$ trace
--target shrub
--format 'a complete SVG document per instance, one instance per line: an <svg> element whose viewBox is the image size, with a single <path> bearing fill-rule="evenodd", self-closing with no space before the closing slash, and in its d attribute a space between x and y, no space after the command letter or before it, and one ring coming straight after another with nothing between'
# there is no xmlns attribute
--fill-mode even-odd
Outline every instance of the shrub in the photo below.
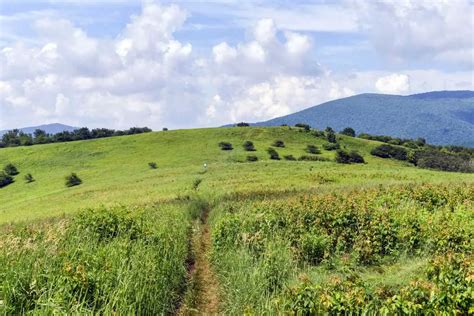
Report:
<svg viewBox="0 0 474 316"><path fill-rule="evenodd" d="M312 154L320 154L321 152L317 146L313 145L307 145L306 152Z"/></svg>
<svg viewBox="0 0 474 316"><path fill-rule="evenodd" d="M220 141L219 146L221 149L222 150L233 150L232 144L227 142L221 142Z"/></svg>
<svg viewBox="0 0 474 316"><path fill-rule="evenodd" d="M34 182L35 180L31 174L29 173L24 176L24 180L28 183Z"/></svg>
<svg viewBox="0 0 474 316"><path fill-rule="evenodd" d="M298 160L303 161L329 161L331 160L325 157L317 156L303 155L299 157Z"/></svg>
<svg viewBox="0 0 474 316"><path fill-rule="evenodd" d="M316 264L320 263L323 259L325 255L325 253L328 249L330 244L330 240L327 236L314 234L315 233L304 233L300 238L298 248L301 256L303 260L311 264Z"/></svg>
<svg viewBox="0 0 474 316"><path fill-rule="evenodd" d="M14 182L13 178L9 175L3 171L0 171L0 188L4 187Z"/></svg>
<svg viewBox="0 0 474 316"><path fill-rule="evenodd" d="M275 160L280 160L280 158L278 152L274 149L270 147L270 148L267 149L268 154L270 155L270 159Z"/></svg>
<svg viewBox="0 0 474 316"><path fill-rule="evenodd" d="M336 136L334 132L327 132L326 134L326 138L329 143L336 143L337 141Z"/></svg>
<svg viewBox="0 0 474 316"><path fill-rule="evenodd" d="M454 154L446 153L440 151L434 150L425 150L423 151L416 151L410 159L412 163L421 168L433 169L445 171L462 172L474 172L474 169L470 158Z"/></svg>
<svg viewBox="0 0 474 316"><path fill-rule="evenodd" d="M66 176L66 181L65 185L68 187L76 186L81 184L82 182L82 180L78 177L76 173L71 173L70 175Z"/></svg>
<svg viewBox="0 0 474 316"><path fill-rule="evenodd" d="M341 150L337 150L336 154L336 158L335 159L337 163L349 164L351 161L351 157L347 151Z"/></svg>
<svg viewBox="0 0 474 316"><path fill-rule="evenodd" d="M392 146L387 144L383 144L383 145L378 146L371 150L371 154L382 158L393 158L399 160L407 160L408 156L408 154L407 150L401 147Z"/></svg>
<svg viewBox="0 0 474 316"><path fill-rule="evenodd" d="M322 145L325 150L330 151L340 149L340 145L337 143L326 143Z"/></svg>
<svg viewBox="0 0 474 316"><path fill-rule="evenodd" d="M277 140L271 145L275 147L279 147L281 148L285 147L285 145L283 141L281 140Z"/></svg>
<svg viewBox="0 0 474 316"><path fill-rule="evenodd" d="M252 141L248 141L244 142L243 146L244 150L249 151L256 151L256 150Z"/></svg>
<svg viewBox="0 0 474 316"><path fill-rule="evenodd" d="M310 131L310 125L302 123L299 123L295 124L295 127L303 128L306 131Z"/></svg>
<svg viewBox="0 0 474 316"><path fill-rule="evenodd" d="M343 129L340 133L341 134L348 136L355 137L356 134L354 129L350 127L347 127Z"/></svg>
<svg viewBox="0 0 474 316"><path fill-rule="evenodd" d="M254 155L248 155L246 159L248 162L253 162L258 161L258 157Z"/></svg>
<svg viewBox="0 0 474 316"><path fill-rule="evenodd" d="M193 182L192 188L195 190L197 190L202 181L202 179L200 178L196 178Z"/></svg>
<svg viewBox="0 0 474 316"><path fill-rule="evenodd" d="M284 159L290 161L294 161L297 159L292 155L286 155L285 154Z"/></svg>
<svg viewBox="0 0 474 316"><path fill-rule="evenodd" d="M4 171L7 175L11 176L15 176L15 175L19 174L19 172L15 166L13 164L9 163L4 167Z"/></svg>
<svg viewBox="0 0 474 316"><path fill-rule="evenodd" d="M325 137L325 133L324 132L319 130L316 130L312 132L312 135L315 137L321 138Z"/></svg>
<svg viewBox="0 0 474 316"><path fill-rule="evenodd" d="M237 123L236 126L239 127L246 127L250 126L250 124L245 122L239 122L241 123Z"/></svg>
<svg viewBox="0 0 474 316"><path fill-rule="evenodd" d="M157 165L156 162L149 162L148 165L151 169L157 169Z"/></svg>
<svg viewBox="0 0 474 316"><path fill-rule="evenodd" d="M165 131L168 131L168 128L165 127L161 130Z"/></svg>
<svg viewBox="0 0 474 316"><path fill-rule="evenodd" d="M356 151L351 151L349 154L350 158L350 162L353 163L365 163L365 161L363 157Z"/></svg>

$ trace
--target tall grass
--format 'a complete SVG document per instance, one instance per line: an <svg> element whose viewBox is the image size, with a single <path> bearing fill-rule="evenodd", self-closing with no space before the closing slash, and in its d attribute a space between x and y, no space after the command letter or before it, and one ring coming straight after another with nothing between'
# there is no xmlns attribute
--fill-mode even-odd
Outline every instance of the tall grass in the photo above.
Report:
<svg viewBox="0 0 474 316"><path fill-rule="evenodd" d="M175 309L185 286L187 270L188 242L191 216L186 204L171 204L137 209L121 207L96 209L84 212L75 217L50 223L25 226L5 227L1 233L0 250L0 296L6 314L22 314L31 312L51 314L61 313L146 314L151 315L172 313Z"/></svg>

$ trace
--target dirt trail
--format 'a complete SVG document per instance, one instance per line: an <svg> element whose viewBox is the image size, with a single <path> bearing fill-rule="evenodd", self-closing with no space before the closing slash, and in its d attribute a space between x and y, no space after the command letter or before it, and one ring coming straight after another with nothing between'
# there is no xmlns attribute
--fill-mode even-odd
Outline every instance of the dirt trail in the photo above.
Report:
<svg viewBox="0 0 474 316"><path fill-rule="evenodd" d="M211 239L210 228L208 222L209 207L203 211L200 221L198 218L192 242L192 249L194 256L194 260L190 270L190 278L187 290L184 297L184 301L177 313L179 315L214 315L218 314L219 308L219 285L216 277L212 270L209 260L209 255L211 247Z"/></svg>

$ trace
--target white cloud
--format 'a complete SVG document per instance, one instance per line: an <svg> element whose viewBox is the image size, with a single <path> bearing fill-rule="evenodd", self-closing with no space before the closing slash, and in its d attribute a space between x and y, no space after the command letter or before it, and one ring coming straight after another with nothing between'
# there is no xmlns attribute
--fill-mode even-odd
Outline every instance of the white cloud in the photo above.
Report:
<svg viewBox="0 0 474 316"><path fill-rule="evenodd" d="M410 86L409 77L404 74L392 74L387 76L381 77L376 81L375 86L377 90L383 93L394 94L402 94L407 92L410 90Z"/></svg>
<svg viewBox="0 0 474 316"><path fill-rule="evenodd" d="M473 67L474 59L474 38L471 33L474 28L474 10L468 0L453 0L449 1L437 0L386 0L374 1L368 0L364 1L352 0L352 7L356 9L360 28L367 33L378 51L393 61L402 62L425 59L440 60L456 65Z"/></svg>

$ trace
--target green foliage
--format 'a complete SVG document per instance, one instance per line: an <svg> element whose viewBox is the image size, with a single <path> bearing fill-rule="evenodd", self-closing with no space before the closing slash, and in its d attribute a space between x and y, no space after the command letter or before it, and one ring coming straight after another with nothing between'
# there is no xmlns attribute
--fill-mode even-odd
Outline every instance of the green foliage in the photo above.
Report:
<svg viewBox="0 0 474 316"><path fill-rule="evenodd" d="M470 172L474 172L474 167L470 157L465 157L456 154L446 153L440 151L434 150L426 150L424 151L416 151L414 155L410 159L415 165L421 168L441 170L444 171Z"/></svg>
<svg viewBox="0 0 474 316"><path fill-rule="evenodd" d="M339 143L325 143L322 146L324 147L322 148L329 151L336 150L340 149L340 147Z"/></svg>
<svg viewBox="0 0 474 316"><path fill-rule="evenodd" d="M303 123L299 123L295 124L295 127L303 128L305 130L303 131L309 132L311 128L310 125Z"/></svg>
<svg viewBox="0 0 474 316"><path fill-rule="evenodd" d="M326 134L326 140L330 143L337 143L337 140L335 132L331 129L333 128L328 127L325 132Z"/></svg>
<svg viewBox="0 0 474 316"><path fill-rule="evenodd" d="M151 169L157 169L158 167L156 162L149 162L148 165Z"/></svg>
<svg viewBox="0 0 474 316"><path fill-rule="evenodd" d="M314 154L320 154L321 152L317 146L313 145L307 145L306 150L307 153Z"/></svg>
<svg viewBox="0 0 474 316"><path fill-rule="evenodd" d="M341 134L352 137L355 137L356 135L356 133L354 129L350 127L347 127L343 129L340 133Z"/></svg>
<svg viewBox="0 0 474 316"><path fill-rule="evenodd" d="M3 170L7 175L12 176L18 175L19 173L18 169L12 164L10 163L6 165Z"/></svg>
<svg viewBox="0 0 474 316"><path fill-rule="evenodd" d="M341 149L336 151L336 155L335 160L337 163L348 164L351 162L351 157L347 151Z"/></svg>
<svg viewBox="0 0 474 316"><path fill-rule="evenodd" d="M233 150L232 144L228 142L221 142L220 141L219 146L221 149L222 150L228 151L229 150Z"/></svg>
<svg viewBox="0 0 474 316"><path fill-rule="evenodd" d="M310 155L303 155L298 158L299 161L330 161L330 159L325 157L316 156Z"/></svg>
<svg viewBox="0 0 474 316"><path fill-rule="evenodd" d="M350 162L353 163L365 163L365 161L363 157L356 151L350 151L349 154L350 158Z"/></svg>
<svg viewBox="0 0 474 316"><path fill-rule="evenodd" d="M192 188L194 189L192 190L197 190L199 186L202 182L202 179L200 178L196 178L193 182Z"/></svg>
<svg viewBox="0 0 474 316"><path fill-rule="evenodd" d="M285 146L284 141L280 140L275 140L272 145L273 147L277 147L284 148Z"/></svg>
<svg viewBox="0 0 474 316"><path fill-rule="evenodd" d="M3 171L0 171L0 188L4 187L14 182L13 177L9 175Z"/></svg>
<svg viewBox="0 0 474 316"><path fill-rule="evenodd" d="M408 156L408 154L407 150L402 147L387 145L383 144L383 145L378 146L371 150L371 154L382 158L393 158L399 160L407 160Z"/></svg>
<svg viewBox="0 0 474 316"><path fill-rule="evenodd" d="M25 182L28 183L34 182L35 180L31 174L29 173L25 175L24 178Z"/></svg>
<svg viewBox="0 0 474 316"><path fill-rule="evenodd" d="M330 244L330 239L324 234L306 233L301 235L300 239L298 242L298 248L300 252L300 257L305 261L311 264L317 264L321 262L324 258L325 254L329 252Z"/></svg>
<svg viewBox="0 0 474 316"><path fill-rule="evenodd" d="M256 150L252 141L245 141L243 145L244 150L247 151L256 151Z"/></svg>
<svg viewBox="0 0 474 316"><path fill-rule="evenodd" d="M82 180L78 177L76 173L71 173L70 175L66 176L66 180L65 185L68 187L76 186L82 184Z"/></svg>
<svg viewBox="0 0 474 316"><path fill-rule="evenodd" d="M284 159L288 161L296 161L296 158L292 155L284 155Z"/></svg>
<svg viewBox="0 0 474 316"><path fill-rule="evenodd" d="M258 157L254 155L248 155L246 159L248 162L253 162L258 161Z"/></svg>
<svg viewBox="0 0 474 316"><path fill-rule="evenodd" d="M241 123L237 123L236 126L239 127L246 127L250 126L250 124L245 122L239 122Z"/></svg>
<svg viewBox="0 0 474 316"><path fill-rule="evenodd" d="M325 138L325 134L324 131L316 130L315 129L312 133L313 136L319 138Z"/></svg>
<svg viewBox="0 0 474 316"><path fill-rule="evenodd" d="M0 283L2 302L0 309L7 314L144 314L148 315L169 314L175 311L186 277L186 259L188 252L188 231L190 227L189 215L181 208L166 207L142 209L117 208L103 208L84 212L70 219L55 220L44 224L14 227L1 233L0 270Z"/></svg>
<svg viewBox="0 0 474 316"><path fill-rule="evenodd" d="M280 160L280 158L278 152L273 148L269 147L267 150L267 152L270 156L270 159L275 160Z"/></svg>

